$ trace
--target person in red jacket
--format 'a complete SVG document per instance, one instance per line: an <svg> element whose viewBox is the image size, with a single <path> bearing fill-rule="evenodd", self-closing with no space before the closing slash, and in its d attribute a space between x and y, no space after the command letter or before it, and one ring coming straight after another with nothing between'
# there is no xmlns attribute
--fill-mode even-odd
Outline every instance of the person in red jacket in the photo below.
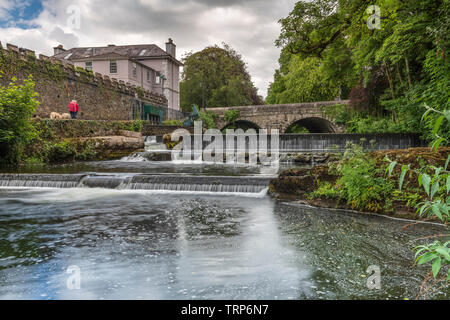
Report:
<svg viewBox="0 0 450 320"><path fill-rule="evenodd" d="M72 100L69 105L69 110L72 119L77 119L78 112L79 110L79 105L78 105L76 100Z"/></svg>

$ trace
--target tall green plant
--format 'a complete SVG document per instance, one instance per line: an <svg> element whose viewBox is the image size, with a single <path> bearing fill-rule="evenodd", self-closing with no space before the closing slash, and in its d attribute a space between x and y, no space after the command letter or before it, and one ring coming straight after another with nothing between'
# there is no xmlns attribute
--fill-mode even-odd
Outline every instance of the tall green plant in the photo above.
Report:
<svg viewBox="0 0 450 320"><path fill-rule="evenodd" d="M23 84L18 84L17 78L13 78L8 86L0 87L0 162L7 163L15 163L19 162L23 153L26 144L30 142L36 135L36 131L31 122L31 118L39 104L37 100L38 94L34 91L35 85L31 75L23 81Z"/></svg>
<svg viewBox="0 0 450 320"><path fill-rule="evenodd" d="M388 199L395 188L393 184L382 177L382 173L376 165L376 161L367 153L363 151L362 144L358 145L353 143L348 143L342 158L338 163L329 163L330 173L340 176L334 187L336 190L339 198L344 200L355 209L365 209L376 212L382 209L380 202L384 199Z"/></svg>
<svg viewBox="0 0 450 320"><path fill-rule="evenodd" d="M231 109L233 110L227 110L224 115L224 120L230 123L234 126L236 121L240 116L240 111L236 109Z"/></svg>
<svg viewBox="0 0 450 320"><path fill-rule="evenodd" d="M203 124L203 126L207 128L208 129L214 129L217 127L216 122L218 115L210 111L204 111L206 112L200 111L199 114L200 114L200 118Z"/></svg>
<svg viewBox="0 0 450 320"><path fill-rule="evenodd" d="M418 185L423 188L427 196L426 200L417 205L417 211L421 216L436 217L446 224L450 221L450 173L449 169L450 159L450 154L443 167L432 167L419 170L414 170L418 176ZM443 243L436 241L431 244L426 244L416 247L416 261L419 265L423 264L430 263L432 268L431 273L434 278L437 278L441 271L443 266L450 266L450 242ZM423 121L432 128L431 133L435 138L430 144L435 153L442 143L448 143L449 141L438 134L445 121L450 122L450 110L439 111L427 106L427 110L423 117ZM401 190L406 175L411 169L410 165L403 165L402 168L399 183L399 187ZM386 159L391 162L386 171L390 176L398 163ZM450 281L450 268L447 273L446 282ZM433 174L428 174L430 168L433 170ZM432 116L433 112L437 117Z"/></svg>

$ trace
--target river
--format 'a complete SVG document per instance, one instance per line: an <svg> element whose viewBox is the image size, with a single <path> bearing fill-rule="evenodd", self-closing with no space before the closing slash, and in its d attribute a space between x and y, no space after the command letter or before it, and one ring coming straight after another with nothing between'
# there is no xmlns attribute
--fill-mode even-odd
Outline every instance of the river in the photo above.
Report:
<svg viewBox="0 0 450 320"><path fill-rule="evenodd" d="M446 230L436 224L418 224L403 229L410 222L344 211L320 209L276 201L267 194L267 189L244 192L197 192L186 189L180 191L94 188L83 187L63 188L5 186L0 189L0 299L276 299L414 299L428 267L413 267L414 247L422 242L421 238ZM254 166L231 167L226 165L178 164L167 162L109 161L20 170L29 173L77 174L94 172L111 175L159 174L171 176L234 177L245 180L249 177L269 178L284 168L277 169ZM381 289L369 289L367 283L371 275L367 272L368 266L379 266L381 274ZM80 289L69 288L67 268L75 265L80 271ZM448 299L450 292L448 287L430 294L429 298Z"/></svg>

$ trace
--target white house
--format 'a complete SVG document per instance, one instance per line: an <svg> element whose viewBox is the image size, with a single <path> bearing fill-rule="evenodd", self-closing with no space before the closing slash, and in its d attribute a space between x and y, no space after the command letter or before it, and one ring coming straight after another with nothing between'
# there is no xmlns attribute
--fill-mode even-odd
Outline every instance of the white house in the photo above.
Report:
<svg viewBox="0 0 450 320"><path fill-rule="evenodd" d="M141 87L147 90L159 93L163 93L167 98L169 108L179 110L180 106L179 86L181 62L176 59L176 46L170 38L166 45L166 51L154 44L132 45L118 46L114 45L110 45L103 47L92 47L74 48L66 50L62 45L54 48L54 58L70 61L77 67L81 67L94 72Z"/></svg>

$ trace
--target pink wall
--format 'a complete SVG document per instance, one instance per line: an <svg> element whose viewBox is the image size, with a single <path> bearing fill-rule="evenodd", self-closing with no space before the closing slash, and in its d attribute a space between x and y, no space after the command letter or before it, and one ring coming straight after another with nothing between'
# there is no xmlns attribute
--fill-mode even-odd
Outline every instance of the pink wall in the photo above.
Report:
<svg viewBox="0 0 450 320"><path fill-rule="evenodd" d="M166 59L150 59L148 60L142 60L137 64L137 73L135 78L133 75L133 62L128 60L117 60L117 74L110 74L110 60L106 60L92 61L93 65L93 72L98 73L138 86L142 87L147 90L162 94L162 85L155 83L155 76L154 69L164 75L167 79L164 83L164 93L168 100L169 108L180 110L179 83L180 78L179 71L179 66ZM74 66L85 68L85 61L81 62L74 62ZM147 70L150 70L150 81L147 81ZM152 68L150 69L146 68L145 66Z"/></svg>
<svg viewBox="0 0 450 320"><path fill-rule="evenodd" d="M148 60L143 60L140 62L151 68L162 73L167 79L164 84L164 92L169 102L169 108L180 110L179 84L180 77L179 72L179 66L173 63L167 59L150 59ZM156 87L160 90L156 90L157 92L161 92L161 85Z"/></svg>

